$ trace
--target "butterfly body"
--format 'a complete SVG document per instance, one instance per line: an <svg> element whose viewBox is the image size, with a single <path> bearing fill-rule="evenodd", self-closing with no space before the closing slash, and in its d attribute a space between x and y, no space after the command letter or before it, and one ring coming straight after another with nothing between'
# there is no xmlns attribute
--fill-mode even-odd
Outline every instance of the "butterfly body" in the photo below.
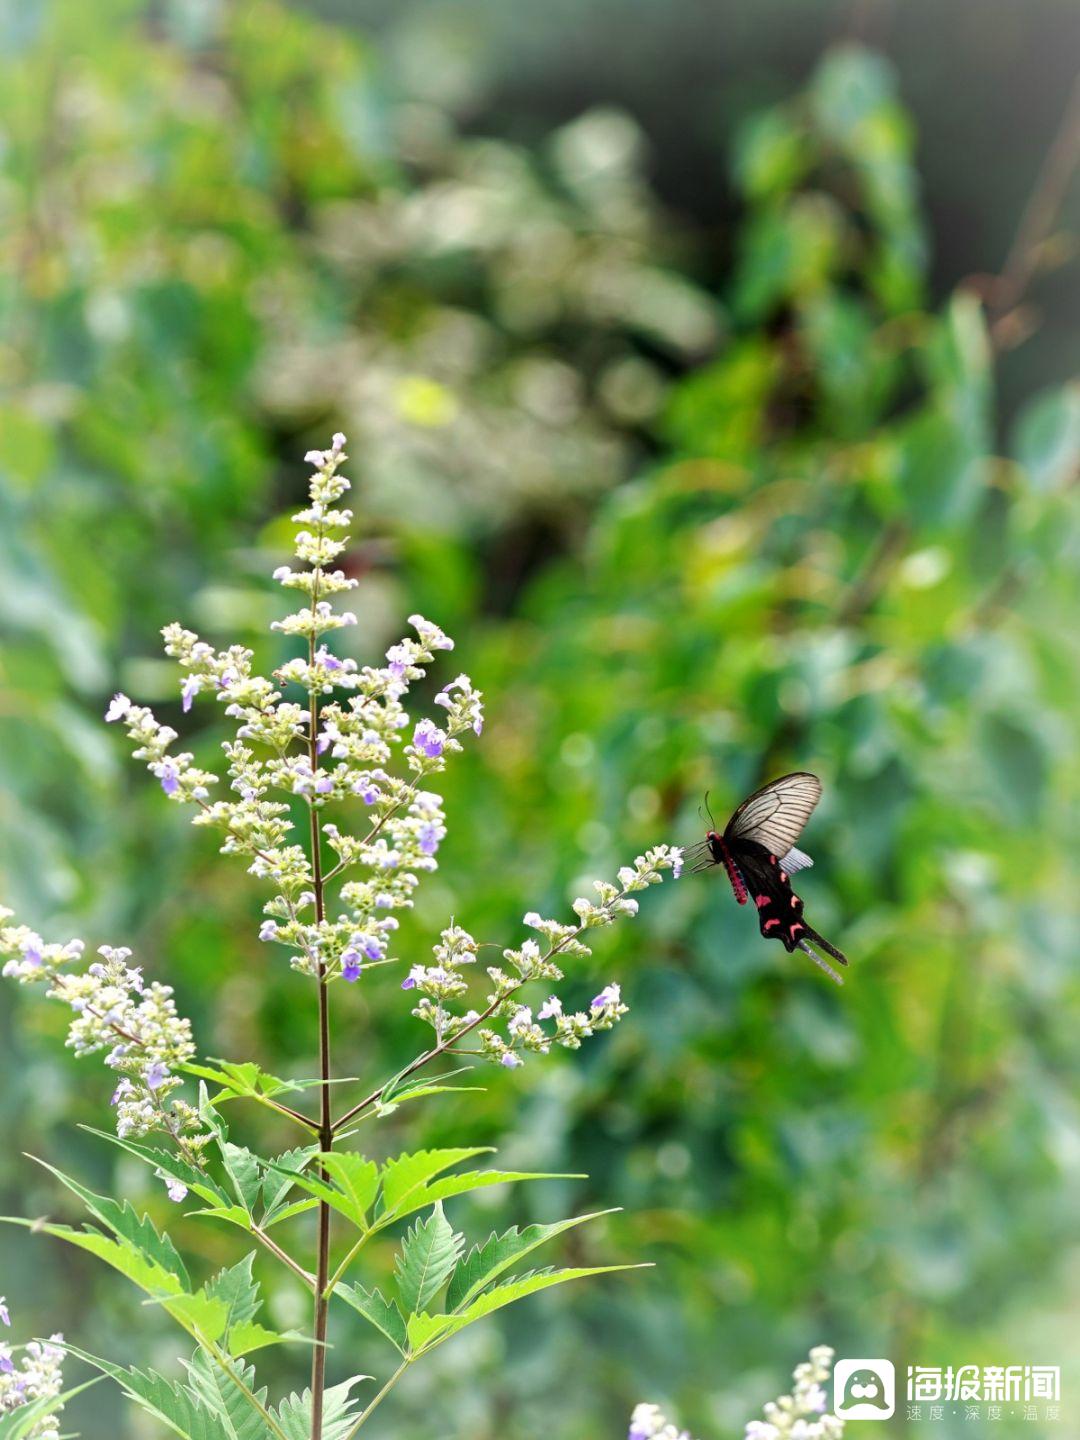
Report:
<svg viewBox="0 0 1080 1440"><path fill-rule="evenodd" d="M796 772L769 783L741 802L722 833L711 829L699 849L699 869L724 866L738 904L753 900L763 938L780 939L789 953L800 948L838 984L843 983L832 967L811 949L811 943L845 966L848 959L809 925L803 917L803 901L792 888L791 874L812 865L810 858L794 846L821 794L821 782L808 772Z"/></svg>

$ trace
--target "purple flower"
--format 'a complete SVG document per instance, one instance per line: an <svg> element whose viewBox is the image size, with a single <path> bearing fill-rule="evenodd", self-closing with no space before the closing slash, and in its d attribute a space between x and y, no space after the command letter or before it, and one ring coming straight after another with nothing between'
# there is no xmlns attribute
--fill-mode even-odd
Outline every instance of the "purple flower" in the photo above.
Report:
<svg viewBox="0 0 1080 1440"><path fill-rule="evenodd" d="M332 448L335 453L340 453L344 448L347 442L345 434L341 432L335 432L332 437Z"/></svg>
<svg viewBox="0 0 1080 1440"><path fill-rule="evenodd" d="M417 987L418 982L425 978L425 971L423 966L419 965L414 965L411 969L406 979L402 981L401 986L402 990L410 990Z"/></svg>
<svg viewBox="0 0 1080 1440"><path fill-rule="evenodd" d="M283 565L276 568L272 573L272 578L276 581L281 582L289 578L291 574L290 566Z"/></svg>
<svg viewBox="0 0 1080 1440"><path fill-rule="evenodd" d="M25 961L32 966L37 967L41 966L44 960L42 947L44 942L38 934L31 934L21 943L21 952Z"/></svg>
<svg viewBox="0 0 1080 1440"><path fill-rule="evenodd" d="M167 1066L161 1061L155 1061L148 1068L144 1076L145 1082L150 1090L155 1091L162 1086L170 1076L170 1072Z"/></svg>
<svg viewBox="0 0 1080 1440"><path fill-rule="evenodd" d="M359 787L356 792L366 805L374 805L380 797L380 791L370 780L357 782Z"/></svg>
<svg viewBox="0 0 1080 1440"><path fill-rule="evenodd" d="M111 1105L116 1106L121 1099L125 1097L133 1091L133 1087L130 1081L127 1077L122 1077L118 1083L111 1098Z"/></svg>
<svg viewBox="0 0 1080 1440"><path fill-rule="evenodd" d="M399 643L391 647L386 653L389 672L393 678L400 679L404 677L409 659L409 653L405 646Z"/></svg>
<svg viewBox="0 0 1080 1440"><path fill-rule="evenodd" d="M190 674L185 680L181 688L182 709L185 714L191 710L194 699L201 687L201 678Z"/></svg>
<svg viewBox="0 0 1080 1440"><path fill-rule="evenodd" d="M552 994L543 1004L537 1013L537 1019L542 1020L561 1017L563 1012L562 1001L556 996Z"/></svg>
<svg viewBox="0 0 1080 1440"><path fill-rule="evenodd" d="M354 982L359 979L362 969L362 958L360 952L351 947L342 952L341 959L341 972L344 979L348 982Z"/></svg>
<svg viewBox="0 0 1080 1440"><path fill-rule="evenodd" d="M10 1327L11 1323L10 1314L6 1302L6 1297L0 1296L0 1320L5 1326Z"/></svg>
<svg viewBox="0 0 1080 1440"><path fill-rule="evenodd" d="M179 770L175 762L171 760L164 760L156 770L164 793L169 796L176 794L180 788Z"/></svg>
<svg viewBox="0 0 1080 1440"><path fill-rule="evenodd" d="M672 847L671 853L672 857L672 879L678 879L682 872L684 861L683 849L677 847Z"/></svg>
<svg viewBox="0 0 1080 1440"><path fill-rule="evenodd" d="M305 453L304 459L306 463L316 467L321 467L324 463L325 456L322 450L312 449Z"/></svg>
<svg viewBox="0 0 1080 1440"><path fill-rule="evenodd" d="M507 1069L520 1068L524 1063L520 1056L510 1051L506 1051L500 1058L499 1064Z"/></svg>
<svg viewBox="0 0 1080 1440"><path fill-rule="evenodd" d="M441 730L429 719L425 718L419 722L414 729L413 744L416 749L429 758L437 758L442 754L446 739L445 733Z"/></svg>
<svg viewBox="0 0 1080 1440"><path fill-rule="evenodd" d="M334 781L332 777L328 775L322 774L317 777L315 781L314 788L317 793L325 794L331 792L334 787Z"/></svg>
<svg viewBox="0 0 1080 1440"><path fill-rule="evenodd" d="M314 659L317 665L321 665L328 671L334 672L343 669L343 662L329 651L324 644L315 653Z"/></svg>
<svg viewBox="0 0 1080 1440"><path fill-rule="evenodd" d="M591 1002L591 1010L596 1011L602 1010L610 1006L617 1006L621 1000L621 987L615 983L609 983L602 990Z"/></svg>
<svg viewBox="0 0 1080 1440"><path fill-rule="evenodd" d="M278 932L278 924L272 919L266 919L261 924L258 937L261 942L269 942L276 939Z"/></svg>
<svg viewBox="0 0 1080 1440"><path fill-rule="evenodd" d="M181 1181L169 1175L162 1175L165 1184L168 1197L173 1203L180 1203L187 1197L188 1187Z"/></svg>
<svg viewBox="0 0 1080 1440"><path fill-rule="evenodd" d="M323 730L319 735L316 742L316 753L321 755L329 748L333 738L327 730Z"/></svg>
<svg viewBox="0 0 1080 1440"><path fill-rule="evenodd" d="M132 703L128 697L119 691L112 698L105 714L105 720L110 723L124 718L130 710Z"/></svg>
<svg viewBox="0 0 1080 1440"><path fill-rule="evenodd" d="M433 856L438 849L440 837L439 828L433 822L426 822L420 828L418 839L421 852L427 856Z"/></svg>
<svg viewBox="0 0 1080 1440"><path fill-rule="evenodd" d="M7 1351L5 1346L0 1345L0 1372L9 1375L14 1373L14 1366Z"/></svg>

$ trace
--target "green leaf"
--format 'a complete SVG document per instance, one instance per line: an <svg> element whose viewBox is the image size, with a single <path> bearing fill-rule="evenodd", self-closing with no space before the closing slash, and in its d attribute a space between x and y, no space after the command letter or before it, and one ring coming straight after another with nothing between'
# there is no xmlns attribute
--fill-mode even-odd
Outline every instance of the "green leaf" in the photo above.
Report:
<svg viewBox="0 0 1080 1440"><path fill-rule="evenodd" d="M430 1180L453 1166L481 1155L493 1153L493 1147L424 1150L410 1154L403 1154L384 1164L382 1171L382 1193L380 1205L380 1218L400 1213L403 1202Z"/></svg>
<svg viewBox="0 0 1080 1440"><path fill-rule="evenodd" d="M229 1206L231 1202L227 1192L206 1173L195 1168L167 1149L142 1144L90 1126L80 1126L86 1131L141 1159L155 1170L160 1170L185 1184L189 1190L212 1206Z"/></svg>
<svg viewBox="0 0 1080 1440"><path fill-rule="evenodd" d="M431 1216L425 1221L418 1221L407 1233L395 1262L399 1298L404 1312L410 1314L424 1310L452 1273L461 1254L465 1239L453 1230L443 1213L441 1204L436 1204Z"/></svg>
<svg viewBox="0 0 1080 1440"><path fill-rule="evenodd" d="M275 1332L255 1322L246 1321L230 1326L227 1337L227 1348L231 1357L240 1357L253 1353L258 1350L289 1341L301 1341L307 1338L297 1331Z"/></svg>
<svg viewBox="0 0 1080 1440"><path fill-rule="evenodd" d="M316 1175L289 1171L293 1184L316 1198L323 1201L362 1230L367 1229L364 1213L357 1210L350 1196L335 1185L328 1183ZM284 1218L284 1210L275 1218L279 1220Z"/></svg>
<svg viewBox="0 0 1080 1440"><path fill-rule="evenodd" d="M259 1161L248 1149L221 1140L219 1147L224 1165L239 1199L247 1212L251 1214L261 1192L263 1171Z"/></svg>
<svg viewBox="0 0 1080 1440"><path fill-rule="evenodd" d="M581 1175L529 1172L491 1171L473 1171L458 1175L445 1177L417 1190L396 1208L392 1218L397 1219L436 1202L499 1184L548 1179L583 1179L588 1177Z"/></svg>
<svg viewBox="0 0 1080 1440"><path fill-rule="evenodd" d="M212 1066L189 1064L181 1067L185 1072L220 1085L228 1094L215 1096L211 1102L215 1105L226 1099L272 1097L277 1094L293 1092L319 1084L316 1080L299 1082L285 1080L264 1071L254 1062L231 1062L217 1059Z"/></svg>
<svg viewBox="0 0 1080 1440"><path fill-rule="evenodd" d="M230 1374L212 1357L201 1350L192 1360L186 1363L191 1392L207 1408L215 1412L219 1425L218 1440L266 1440L274 1433L266 1419L266 1387L256 1389L254 1369L238 1360L233 1368L236 1376Z"/></svg>
<svg viewBox="0 0 1080 1440"><path fill-rule="evenodd" d="M321 1164L323 1169L349 1199L356 1222L362 1225L373 1202L379 1185L379 1166L355 1152L338 1152L321 1155Z"/></svg>
<svg viewBox="0 0 1080 1440"><path fill-rule="evenodd" d="M476 1293L520 1259L559 1234L615 1211L607 1210L592 1213L551 1224L535 1224L520 1230L515 1226L500 1235L493 1232L484 1245L473 1247L456 1270L449 1286L446 1303L448 1309L455 1310L470 1301Z"/></svg>
<svg viewBox="0 0 1080 1440"><path fill-rule="evenodd" d="M99 1196L48 1163L37 1161L83 1202L89 1212L120 1240L128 1244L149 1262L171 1275L186 1289L190 1283L185 1267L171 1240L165 1234L159 1234L148 1217L138 1215L127 1200L121 1204L109 1197Z"/></svg>
<svg viewBox="0 0 1080 1440"><path fill-rule="evenodd" d="M378 1289L369 1291L359 1284L351 1285L340 1283L334 1291L382 1333L401 1353L405 1354L406 1336L405 1322L395 1300L387 1301Z"/></svg>
<svg viewBox="0 0 1080 1440"><path fill-rule="evenodd" d="M176 1276L145 1256L126 1240L114 1240L93 1228L77 1231L68 1226L27 1220L21 1217L0 1217L0 1223L14 1224L61 1239L102 1259L168 1309L176 1300L186 1294Z"/></svg>
<svg viewBox="0 0 1080 1440"><path fill-rule="evenodd" d="M416 1326L410 1319L409 1338L416 1354L422 1348L431 1348L472 1323L534 1293L577 1279L649 1266L616 1265L538 1272L512 1279L481 1294L469 1303L464 1310L441 1316L416 1316Z"/></svg>
<svg viewBox="0 0 1080 1440"><path fill-rule="evenodd" d="M294 1148L279 1155L270 1161L263 1178L263 1213L261 1223L264 1228L274 1223L283 1207L287 1196L294 1187L292 1173L301 1171L313 1156L319 1152L319 1145ZM304 1202L304 1208L310 1208L310 1202Z"/></svg>
<svg viewBox="0 0 1080 1440"><path fill-rule="evenodd" d="M220 1440L220 1430L216 1414L181 1383L168 1380L153 1371L143 1372L118 1366L69 1345L68 1352L115 1381L126 1396L184 1440Z"/></svg>
<svg viewBox="0 0 1080 1440"><path fill-rule="evenodd" d="M324 1391L322 1440L346 1440L359 1418L359 1411L350 1393L357 1384L373 1377L358 1374L345 1382ZM283 1401L273 1415L287 1440L309 1440L311 1432L311 1392L308 1388L302 1395L292 1394Z"/></svg>
<svg viewBox="0 0 1080 1440"><path fill-rule="evenodd" d="M255 1252L251 1252L242 1260L232 1267L219 1271L204 1287L204 1294L220 1301L226 1306L226 1330L236 1324L253 1320L261 1307L258 1283L253 1279L252 1268Z"/></svg>

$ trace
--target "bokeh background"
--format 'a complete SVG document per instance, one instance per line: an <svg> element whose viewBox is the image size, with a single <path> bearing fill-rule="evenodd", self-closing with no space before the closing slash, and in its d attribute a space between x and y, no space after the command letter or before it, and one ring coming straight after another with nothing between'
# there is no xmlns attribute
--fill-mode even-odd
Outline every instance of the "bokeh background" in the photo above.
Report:
<svg viewBox="0 0 1080 1440"><path fill-rule="evenodd" d="M503 1160L591 1175L454 1214L471 1228L620 1204L574 1257L649 1259L656 1269L533 1302L455 1342L410 1378L372 1435L579 1440L621 1435L635 1399L668 1400L702 1440L736 1434L811 1343L926 1364L1062 1364L1062 1438L1080 1424L1076 915L1076 507L1080 398L1076 367L1080 10L1065 0L670 1L227 3L222 0L10 0L1 7L0 864L5 901L46 935L132 944L153 975L173 980L206 1052L311 1073L313 996L255 940L262 895L131 763L100 715L115 688L152 704L209 760L221 738L211 713L182 717L156 632L172 618L280 663L265 627L282 603L267 575L285 551L308 448L342 427L356 459L358 659L376 658L415 608L442 622L490 703L484 740L447 777L451 836L403 940L418 953L452 913L482 939L512 943L524 908L551 912L651 842L696 840L704 791L719 814L768 775L809 767L827 784L807 841L818 863L804 887L812 920L854 958L844 990L769 944L711 874L650 893L639 921L605 935L578 991L617 975L634 1011L613 1035L412 1114L428 1143L499 1140ZM72 1122L100 1123L109 1085L99 1065L64 1057L64 1015L6 986L0 1004L3 1210L57 1214L63 1202L22 1152L43 1155L101 1189L115 1160ZM176 1337L116 1278L50 1241L1 1232L0 1276L22 1332L62 1328L100 1354L169 1365ZM337 1054L352 1073L381 1076L421 1040L395 985L372 978L337 1001ZM122 1162L114 1176L210 1268L233 1255L231 1234L183 1221ZM154 1433L100 1386L69 1415L88 1440ZM386 1358L341 1319L341 1366L384 1369ZM300 1296L264 1267L275 1319L302 1322ZM300 1379L300 1355L265 1361L273 1382ZM406 1143L396 1116L375 1141L385 1153ZM912 1435L990 1430L949 1418ZM993 1434L1033 1433L1006 1415Z"/></svg>

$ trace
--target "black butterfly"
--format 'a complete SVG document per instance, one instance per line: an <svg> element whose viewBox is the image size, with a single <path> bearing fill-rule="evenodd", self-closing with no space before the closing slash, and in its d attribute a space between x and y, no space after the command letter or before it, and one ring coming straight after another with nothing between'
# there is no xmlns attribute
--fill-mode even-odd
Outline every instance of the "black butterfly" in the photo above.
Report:
<svg viewBox="0 0 1080 1440"><path fill-rule="evenodd" d="M809 947L813 944L845 966L848 959L803 920L803 901L791 889L790 874L813 865L812 859L794 846L823 792L820 780L808 772L796 772L772 781L745 799L736 809L722 834L712 830L688 854L699 861L694 870L725 866L738 904L754 898L762 936L780 939L789 953L799 947L838 984L844 983L832 967Z"/></svg>

